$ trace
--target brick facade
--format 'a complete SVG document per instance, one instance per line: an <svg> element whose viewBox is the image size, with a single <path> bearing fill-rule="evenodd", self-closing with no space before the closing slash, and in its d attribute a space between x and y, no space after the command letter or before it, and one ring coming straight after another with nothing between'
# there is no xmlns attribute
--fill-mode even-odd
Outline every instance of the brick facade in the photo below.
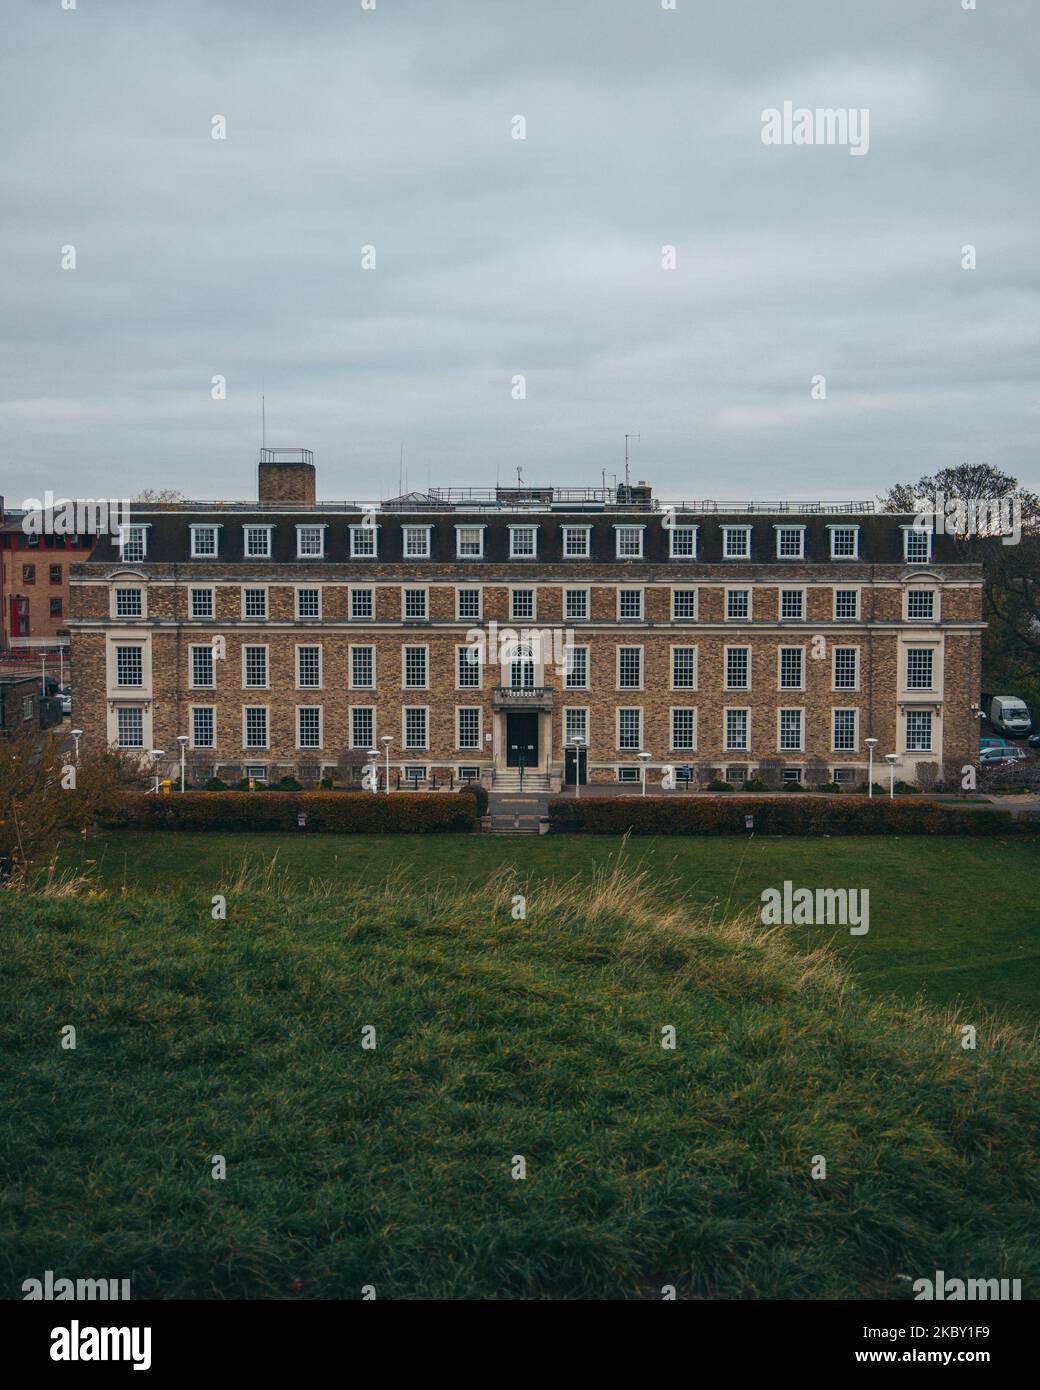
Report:
<svg viewBox="0 0 1040 1390"><path fill-rule="evenodd" d="M88 742L117 739L120 707L141 712L124 718L144 747L176 752L178 734L194 735L193 707L213 710L213 747L189 747L187 758L198 776L264 766L269 777L331 769L352 743L352 709L372 709L371 742L389 734L391 768L418 766L445 778L467 768L503 770L515 740L534 739L527 767L555 778L564 773L565 710L583 711L588 742L581 764L594 781L614 781L647 750L651 777L677 762L697 765L702 775L769 764L861 777L867 765L867 737L878 738L876 757L899 753L898 775L912 779L917 762L967 763L976 756L981 644L981 572L941 551L908 562L901 550L908 518L868 515L754 516L748 558L723 558L717 534L748 525L748 517L603 507L593 513L518 506L405 512L387 504L373 516L343 506L293 513L292 503L214 512L201 503L142 515L145 554L127 560L107 538L73 571L71 624L77 669L77 715ZM507 650L484 653L477 688L458 686L458 649L470 646L474 629ZM556 659L564 642L588 649L586 685L569 689ZM191 647L214 647L214 688L193 686ZM320 686L297 686L299 647L320 647ZM267 747L245 747L243 710L266 709ZM119 685L116 648L138 648L141 686ZM804 559L777 559L776 527L803 531ZM320 748L299 748L298 709L319 710ZM829 525L859 531L855 557L830 557ZM525 629L549 633L533 647L533 669L512 666L513 647ZM243 648L263 648L266 686L246 689ZM404 647L423 649L426 686L405 688ZM697 528L696 556L670 557L668 531ZM426 710L424 746L406 748L404 710ZM589 554L568 559L559 538L563 527L588 531ZM375 688L357 687L354 648L371 648ZM365 524L377 532L376 555L352 556L353 532ZM244 527L270 528L270 555L248 555ZM320 590L320 618L298 617L297 590ZM459 528L482 534L480 555L455 555ZM619 558L618 527L640 534L641 556ZM116 589L140 590L140 616L117 612ZM459 616L459 589L479 590L480 618ZM212 590L213 617L191 617L194 588ZM585 617L565 617L566 590L586 591ZM513 590L533 593L533 618L513 617ZM423 592L426 616L405 616L403 590ZM695 592L693 615L673 616L673 591ZM801 592L801 617L781 617L781 592ZM372 590L371 618L353 614L353 590ZM620 590L640 594L640 617L622 616ZM246 589L264 591L266 616L246 612ZM458 710L480 710L464 719L477 747L460 746ZM727 658L729 648L747 650L747 680L729 690L726 675L743 675L744 657ZM673 710L680 734L695 730L695 747L673 747ZM834 710L855 711L839 717L852 747L836 747ZM732 745L746 717L747 747L727 747L727 709ZM629 666L635 689L619 683L620 647ZM679 660L692 686L673 685L673 660ZM788 688L781 688L781 648L802 652L784 659ZM536 553L509 557L512 545L534 545ZM408 557L406 547L425 544L430 554ZM138 657L121 673L137 680ZM218 553L191 557L195 543ZM629 721L628 738L619 737L619 719Z"/></svg>

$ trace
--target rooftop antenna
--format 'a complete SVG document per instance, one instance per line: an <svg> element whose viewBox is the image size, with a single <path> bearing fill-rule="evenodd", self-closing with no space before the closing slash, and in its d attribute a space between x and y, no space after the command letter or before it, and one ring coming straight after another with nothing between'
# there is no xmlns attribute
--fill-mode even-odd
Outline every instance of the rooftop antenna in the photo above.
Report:
<svg viewBox="0 0 1040 1390"><path fill-rule="evenodd" d="M628 443L629 439L641 440L641 435L637 433L633 434L626 433L624 437L625 439L625 483L627 488L630 483Z"/></svg>
<svg viewBox="0 0 1040 1390"><path fill-rule="evenodd" d="M263 392L263 381L262 384L262 394L261 403L262 407L261 411L262 417L262 448L266 448L266 425L265 402L265 396Z"/></svg>
<svg viewBox="0 0 1040 1390"><path fill-rule="evenodd" d="M517 465L517 483L518 489L522 487L521 466Z"/></svg>
<svg viewBox="0 0 1040 1390"><path fill-rule="evenodd" d="M400 446L399 469L399 495L403 495L403 441Z"/></svg>

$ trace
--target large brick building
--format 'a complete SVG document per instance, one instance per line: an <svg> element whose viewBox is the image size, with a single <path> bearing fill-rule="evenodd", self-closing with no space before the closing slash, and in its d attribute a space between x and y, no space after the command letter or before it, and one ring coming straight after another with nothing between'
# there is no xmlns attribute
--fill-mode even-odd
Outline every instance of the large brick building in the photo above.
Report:
<svg viewBox="0 0 1040 1390"><path fill-rule="evenodd" d="M388 736L391 776L434 776L441 785L477 773L501 786L523 760L528 780L638 780L643 751L650 779L668 765L690 764L700 776L860 780L867 769L867 738L877 738L876 755L899 754L898 774L910 779L919 763L966 763L976 755L982 624L980 570L958 562L949 537L915 531L911 517L875 514L869 504L762 506L656 502L644 484L607 489L451 489L375 504L317 503L310 454L267 451L259 467L259 503L142 505L119 537L103 537L73 572L71 626L77 673L77 717L88 741L176 753L183 734L192 776L317 779L378 747L382 768Z"/></svg>
<svg viewBox="0 0 1040 1390"><path fill-rule="evenodd" d="M23 526L24 512L5 512L0 498L0 646L16 650L43 648L50 649L68 646L69 579L71 566L89 552L95 537L87 533L66 535L40 534L26 531Z"/></svg>

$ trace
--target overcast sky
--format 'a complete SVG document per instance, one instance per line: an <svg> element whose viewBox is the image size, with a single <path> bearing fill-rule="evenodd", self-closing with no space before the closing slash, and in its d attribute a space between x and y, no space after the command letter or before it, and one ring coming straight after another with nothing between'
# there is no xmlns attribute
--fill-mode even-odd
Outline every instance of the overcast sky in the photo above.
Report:
<svg viewBox="0 0 1040 1390"><path fill-rule="evenodd" d="M320 496L333 499L395 495L402 444L410 487L516 481L592 484L623 469L624 433L633 432L632 472L669 498L870 497L889 484L967 460L988 460L1036 487L1040 386L1038 264L1040 3L1014 0L870 0L650 0L376 0L164 0L5 0L0 81L0 490L12 505L31 495L103 496L172 485L192 497L254 497L262 389L267 401L267 445L313 448ZM869 153L855 157L846 146L764 145L762 112L782 105L869 109ZM961 269L964 245L977 247L977 269ZM376 269L362 270L362 246L376 247ZM213 377L226 377L226 400L212 399ZM826 400L811 397L815 375L826 377ZM677 268L662 269L662 247L672 245ZM61 269L65 246L75 247L76 269ZM526 119L526 140L512 138L515 116ZM515 376L526 378L526 400L513 399ZM220 115L228 138L211 138Z"/></svg>

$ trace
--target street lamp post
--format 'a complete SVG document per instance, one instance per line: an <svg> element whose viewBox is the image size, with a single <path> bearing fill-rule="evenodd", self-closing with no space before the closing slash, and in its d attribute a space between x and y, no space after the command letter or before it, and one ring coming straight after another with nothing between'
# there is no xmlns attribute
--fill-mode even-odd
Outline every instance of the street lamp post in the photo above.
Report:
<svg viewBox="0 0 1040 1390"><path fill-rule="evenodd" d="M894 753L884 755L890 767L890 799L894 799L894 780L895 766L898 759L898 755Z"/></svg>
<svg viewBox="0 0 1040 1390"><path fill-rule="evenodd" d="M381 741L385 749L386 767L386 794L390 794L390 746L392 742L392 737L388 735L383 735Z"/></svg>
<svg viewBox="0 0 1040 1390"><path fill-rule="evenodd" d="M159 774L159 760L166 755L164 750L156 749L151 749L151 756L155 764L155 784L154 791L158 796L160 779Z"/></svg>
<svg viewBox="0 0 1040 1390"><path fill-rule="evenodd" d="M77 768L79 764L79 742L84 730L79 729L71 729L70 733L74 741L74 758Z"/></svg>
<svg viewBox="0 0 1040 1390"><path fill-rule="evenodd" d="M185 789L185 757L186 747L189 740L187 735L181 735L176 737L180 747L180 790L183 795Z"/></svg>
<svg viewBox="0 0 1040 1390"><path fill-rule="evenodd" d="M879 740L872 737L865 740L868 750L869 763L868 782L868 798L871 798L873 794L873 759L874 749L877 747Z"/></svg>
<svg viewBox="0 0 1040 1390"><path fill-rule="evenodd" d="M581 754L584 743L584 739L580 736L576 736L570 741L575 753L575 798L578 799L580 795L581 771Z"/></svg>
<svg viewBox="0 0 1040 1390"><path fill-rule="evenodd" d="M651 757L651 753L647 751L640 751L637 755L641 763L641 795L646 796L646 770L647 764Z"/></svg>

